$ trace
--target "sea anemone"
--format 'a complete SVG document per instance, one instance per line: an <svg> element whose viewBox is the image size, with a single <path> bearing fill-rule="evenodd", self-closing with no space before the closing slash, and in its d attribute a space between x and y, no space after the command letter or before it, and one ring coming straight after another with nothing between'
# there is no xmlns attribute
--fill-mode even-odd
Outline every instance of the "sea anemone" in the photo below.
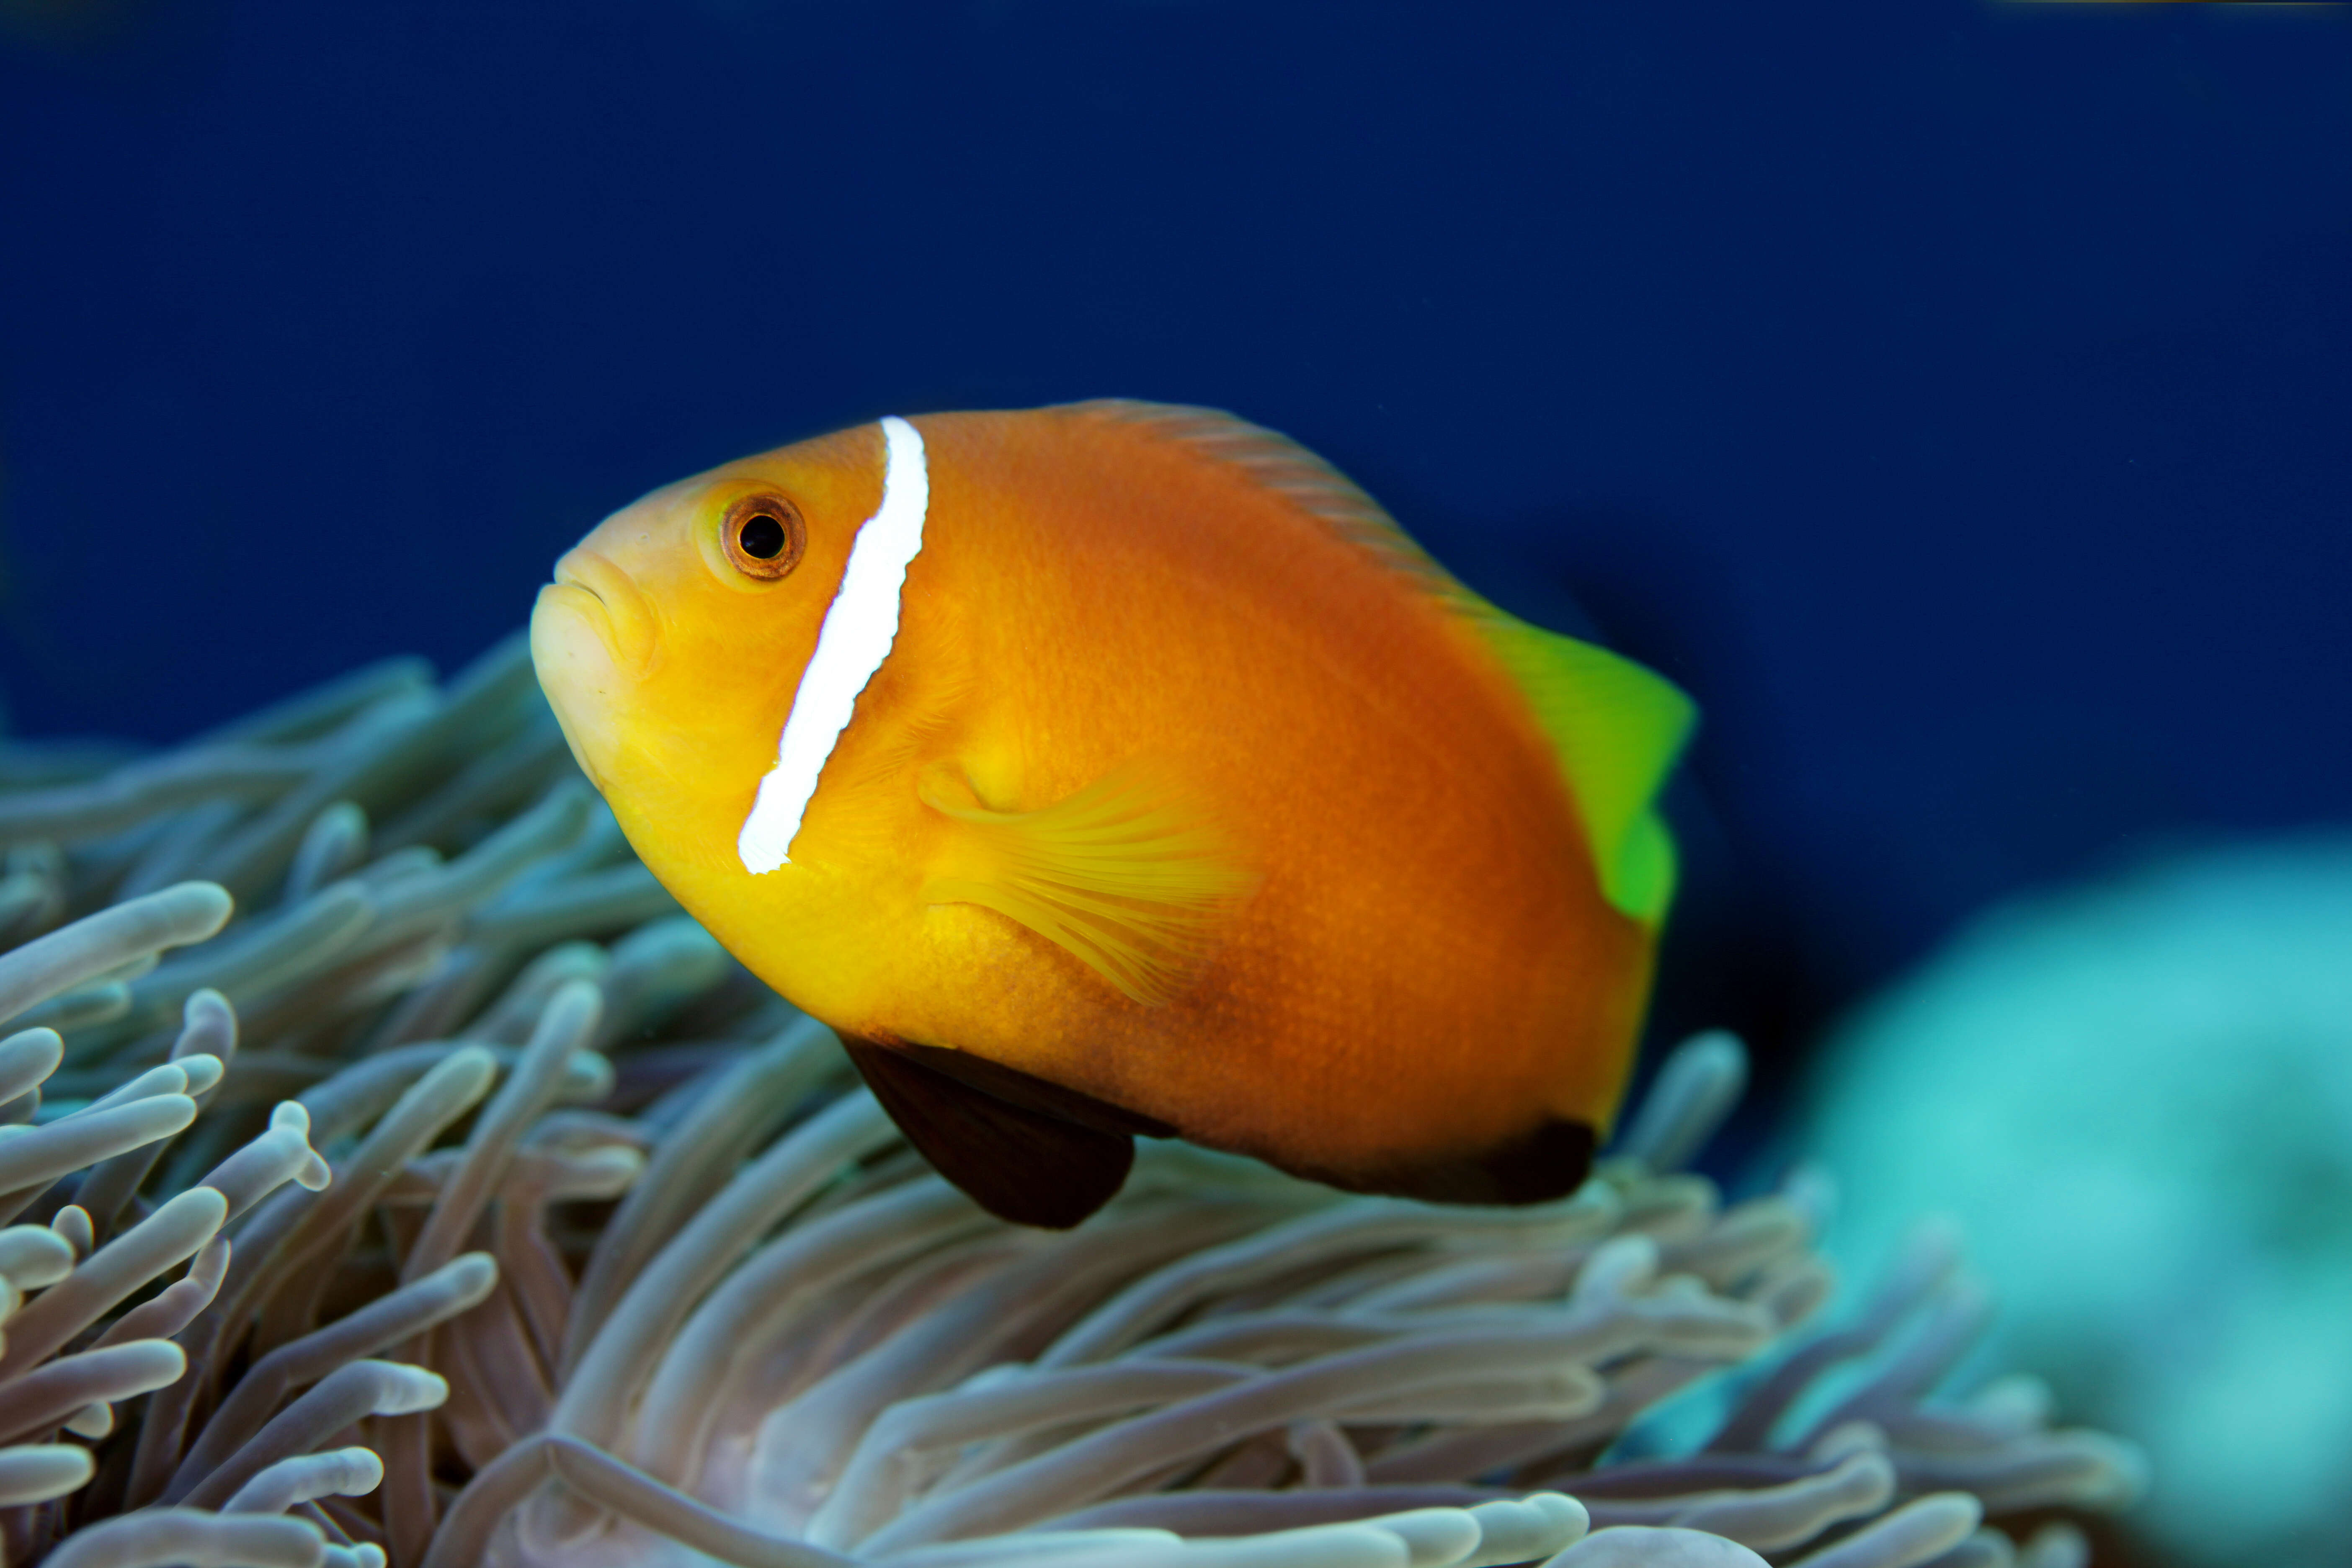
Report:
<svg viewBox="0 0 2352 1568"><path fill-rule="evenodd" d="M160 756L35 745L0 752L0 1555L61 1567L673 1563L1381 1568L1792 1563L1817 1568L2080 1564L2083 1538L2056 1522L2019 1548L1984 1517L2116 1505L2137 1486L2131 1450L2093 1432L2052 1430L2032 1384L2000 1380L1961 1400L1933 1397L1983 1312L1945 1241L1921 1240L1850 1326L1804 1340L1832 1279L1811 1243L1825 1194L1813 1178L1732 1205L1683 1167L1739 1091L1744 1058L1721 1035L1682 1047L1592 1182L1568 1201L1521 1209L1449 1208L1342 1194L1178 1143L1147 1147L1117 1202L1068 1234L1008 1227L930 1173L859 1087L831 1034L769 994L674 907L575 774L516 644L506 644L442 690L413 662L379 666ZM1670 1446L1639 1423L1689 1389L1721 1409L1712 1432Z"/></svg>

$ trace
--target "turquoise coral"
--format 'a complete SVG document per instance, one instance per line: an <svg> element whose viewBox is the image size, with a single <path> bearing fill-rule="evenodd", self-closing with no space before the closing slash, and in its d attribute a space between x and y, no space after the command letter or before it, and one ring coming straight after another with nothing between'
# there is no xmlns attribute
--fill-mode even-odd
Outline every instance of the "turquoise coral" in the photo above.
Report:
<svg viewBox="0 0 2352 1568"><path fill-rule="evenodd" d="M2343 1504L2352 1446L2352 837L2323 832L2159 858L2093 884L2039 894L1998 910L1851 1021L1822 1061L1792 1142L1854 1180L1833 1238L1838 1255L1864 1261L1884 1255L1923 1205L1956 1215L2004 1296L1998 1352L2045 1370L2066 1405L2128 1429L2147 1445L2161 1482L2137 1522L2179 1562L2334 1568L2347 1552Z"/></svg>

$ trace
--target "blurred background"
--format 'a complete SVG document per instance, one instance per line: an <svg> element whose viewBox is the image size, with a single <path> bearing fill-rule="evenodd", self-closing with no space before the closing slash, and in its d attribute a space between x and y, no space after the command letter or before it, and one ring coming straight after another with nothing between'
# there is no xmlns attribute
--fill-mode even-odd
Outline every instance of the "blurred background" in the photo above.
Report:
<svg viewBox="0 0 2352 1568"><path fill-rule="evenodd" d="M1757 1048L1760 1089L1720 1163L1773 1161L1802 1055L1833 1020L2010 896L2352 814L2352 13L2342 5L1407 4L1370 0L734 0L470 5L195 0L0 0L0 683L16 732L174 739L370 658L414 649L450 667L521 623L551 561L600 516L650 488L734 456L882 414L1120 395L1218 405L1294 435L1351 472L1475 588L1531 619L1598 633L1692 689L1706 722L1675 806L1691 863L1658 1003L1658 1032L1728 1023Z"/></svg>

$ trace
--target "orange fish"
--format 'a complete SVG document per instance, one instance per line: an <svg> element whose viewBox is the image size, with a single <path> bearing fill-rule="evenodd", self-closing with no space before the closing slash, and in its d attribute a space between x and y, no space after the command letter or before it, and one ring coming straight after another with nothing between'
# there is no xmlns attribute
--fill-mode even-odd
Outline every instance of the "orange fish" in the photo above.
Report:
<svg viewBox="0 0 2352 1568"><path fill-rule="evenodd" d="M1118 1190L1138 1133L1181 1137L1346 1188L1462 1202L1533 1202L1578 1186L1623 1089L1675 874L1674 845L1654 805L1694 717L1677 689L1612 653L1518 623L1463 589L1341 474L1281 437L1215 411L1107 401L1043 410L896 417L744 459L658 490L607 519L560 562L531 623L536 668L572 748L646 863L714 935L782 994L837 1031L879 1100L937 1169L999 1215L1036 1226L1072 1226Z"/></svg>

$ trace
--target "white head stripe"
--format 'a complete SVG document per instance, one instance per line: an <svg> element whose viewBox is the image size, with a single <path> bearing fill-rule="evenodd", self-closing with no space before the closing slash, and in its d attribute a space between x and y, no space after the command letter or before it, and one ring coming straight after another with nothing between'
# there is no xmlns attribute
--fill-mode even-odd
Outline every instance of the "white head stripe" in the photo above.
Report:
<svg viewBox="0 0 2352 1568"><path fill-rule="evenodd" d="M824 767L851 717L856 700L890 652L899 624L901 592L908 567L921 547L929 498L927 461L921 436L907 420L893 416L880 421L887 449L883 497L877 511L861 526L780 736L777 763L761 781L756 798L739 835L739 854L747 870L758 875L789 863L792 846Z"/></svg>

